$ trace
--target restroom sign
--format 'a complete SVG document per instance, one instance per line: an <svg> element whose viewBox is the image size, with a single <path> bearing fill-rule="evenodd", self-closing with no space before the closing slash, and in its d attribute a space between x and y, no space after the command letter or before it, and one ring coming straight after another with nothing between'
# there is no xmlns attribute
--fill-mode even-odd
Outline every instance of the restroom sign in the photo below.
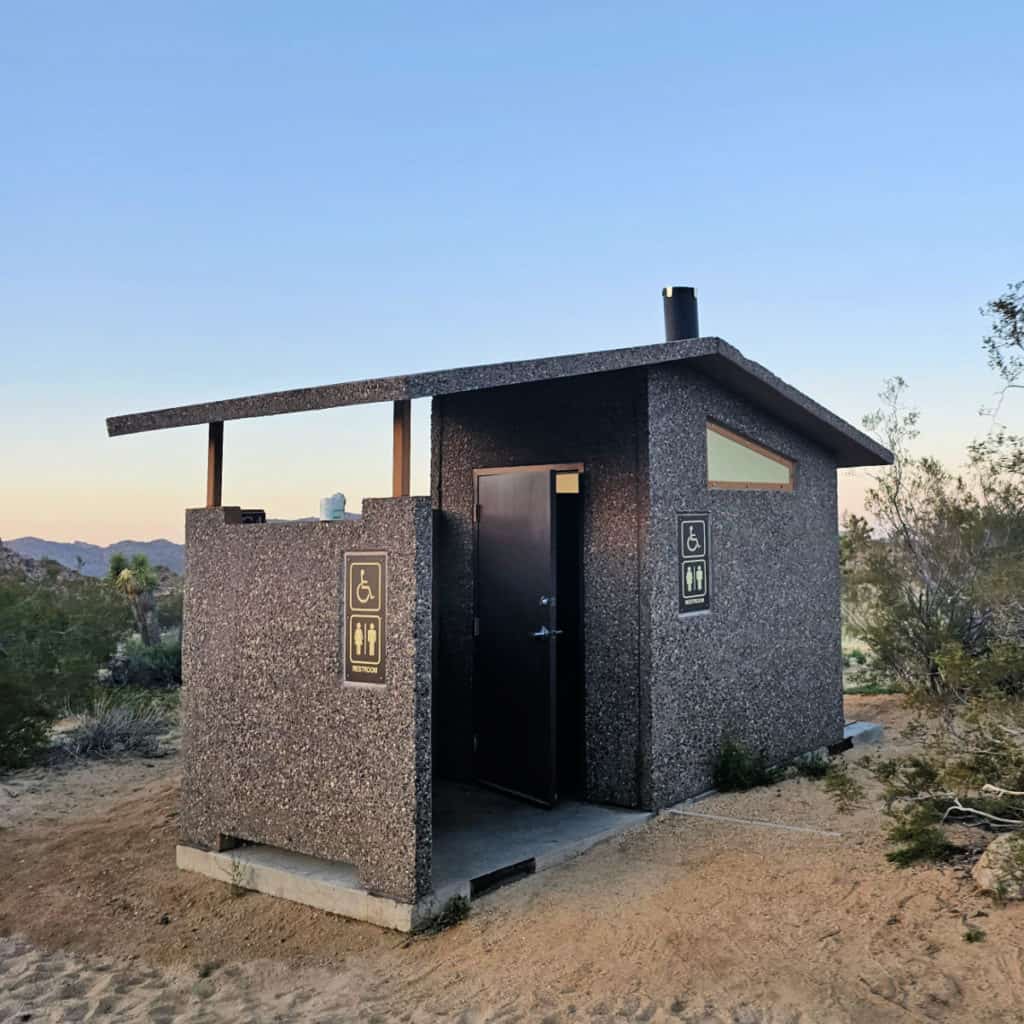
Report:
<svg viewBox="0 0 1024 1024"><path fill-rule="evenodd" d="M387 584L387 555L380 552L350 552L345 555L344 571L345 597L344 678L346 682L361 683L384 683L386 678Z"/></svg>
<svg viewBox="0 0 1024 1024"><path fill-rule="evenodd" d="M709 513L677 513L677 520L679 612L686 613L710 609L711 583Z"/></svg>

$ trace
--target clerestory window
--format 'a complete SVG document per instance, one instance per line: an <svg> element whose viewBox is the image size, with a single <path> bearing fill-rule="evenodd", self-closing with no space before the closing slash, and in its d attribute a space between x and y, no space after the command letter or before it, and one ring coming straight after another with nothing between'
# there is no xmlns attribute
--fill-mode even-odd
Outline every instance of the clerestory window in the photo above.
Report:
<svg viewBox="0 0 1024 1024"><path fill-rule="evenodd" d="M713 488L792 491L794 484L795 462L709 420L706 433L707 450L708 486Z"/></svg>

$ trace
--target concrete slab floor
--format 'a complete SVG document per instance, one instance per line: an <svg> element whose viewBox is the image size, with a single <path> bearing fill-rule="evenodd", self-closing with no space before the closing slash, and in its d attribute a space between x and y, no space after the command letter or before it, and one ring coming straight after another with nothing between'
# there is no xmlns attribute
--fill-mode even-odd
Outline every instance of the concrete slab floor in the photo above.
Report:
<svg viewBox="0 0 1024 1024"><path fill-rule="evenodd" d="M474 896L510 877L541 871L582 853L596 843L644 823L654 815L646 812L566 800L548 810L475 785L435 780L433 798L433 877L435 891L442 892L463 880L468 880Z"/></svg>
<svg viewBox="0 0 1024 1024"><path fill-rule="evenodd" d="M569 801L547 810L471 785L434 782L433 892L413 906L370 893L363 887L354 868L263 845L244 846L220 853L182 845L177 848L177 867L206 875L217 880L406 933L428 923L454 895L470 899L499 885L542 870L575 857L598 842L646 822L653 814Z"/></svg>

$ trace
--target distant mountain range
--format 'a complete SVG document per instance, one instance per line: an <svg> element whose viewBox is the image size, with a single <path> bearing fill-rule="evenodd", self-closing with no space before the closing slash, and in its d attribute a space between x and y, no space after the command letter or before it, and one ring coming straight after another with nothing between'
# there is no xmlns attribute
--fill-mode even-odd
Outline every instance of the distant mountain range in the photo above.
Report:
<svg viewBox="0 0 1024 1024"><path fill-rule="evenodd" d="M185 546L165 539L146 541L123 540L104 547L79 541L68 543L49 541L34 537L22 537L3 541L3 545L25 558L38 559L51 559L70 569L77 570L84 575L98 577L106 574L111 554L120 553L129 558L137 554L144 554L154 566L164 566L180 575L185 572Z"/></svg>

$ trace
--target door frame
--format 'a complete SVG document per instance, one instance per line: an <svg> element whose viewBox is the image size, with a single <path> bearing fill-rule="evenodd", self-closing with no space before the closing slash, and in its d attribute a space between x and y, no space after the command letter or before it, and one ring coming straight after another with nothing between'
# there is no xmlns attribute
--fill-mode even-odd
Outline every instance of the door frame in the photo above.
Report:
<svg viewBox="0 0 1024 1024"><path fill-rule="evenodd" d="M481 477L527 472L577 472L582 478L585 473L585 465L582 461L572 462L520 465L500 467L473 468L473 505L472 509L473 539L472 569L473 575L473 587L472 602L473 624L471 635L473 641L470 680L470 691L473 702L472 714L473 730L473 754L474 776L476 772L476 745L477 721L476 696L477 648L477 628L479 573L479 481ZM581 593L581 623L582 619L582 606L583 570L582 558L584 510L581 504L580 512L581 520L579 582ZM557 766L557 723L555 734L554 762ZM582 672L583 656L582 649L578 654ZM532 802L539 802L524 794L518 795ZM581 501L584 496L583 485L581 480Z"/></svg>
<svg viewBox="0 0 1024 1024"><path fill-rule="evenodd" d="M581 474L585 472L585 466L583 462L569 462L565 463L557 463L487 468L480 468L472 470L474 483L474 496L477 496L477 481L479 477L483 476L522 472L549 471L577 471Z"/></svg>

